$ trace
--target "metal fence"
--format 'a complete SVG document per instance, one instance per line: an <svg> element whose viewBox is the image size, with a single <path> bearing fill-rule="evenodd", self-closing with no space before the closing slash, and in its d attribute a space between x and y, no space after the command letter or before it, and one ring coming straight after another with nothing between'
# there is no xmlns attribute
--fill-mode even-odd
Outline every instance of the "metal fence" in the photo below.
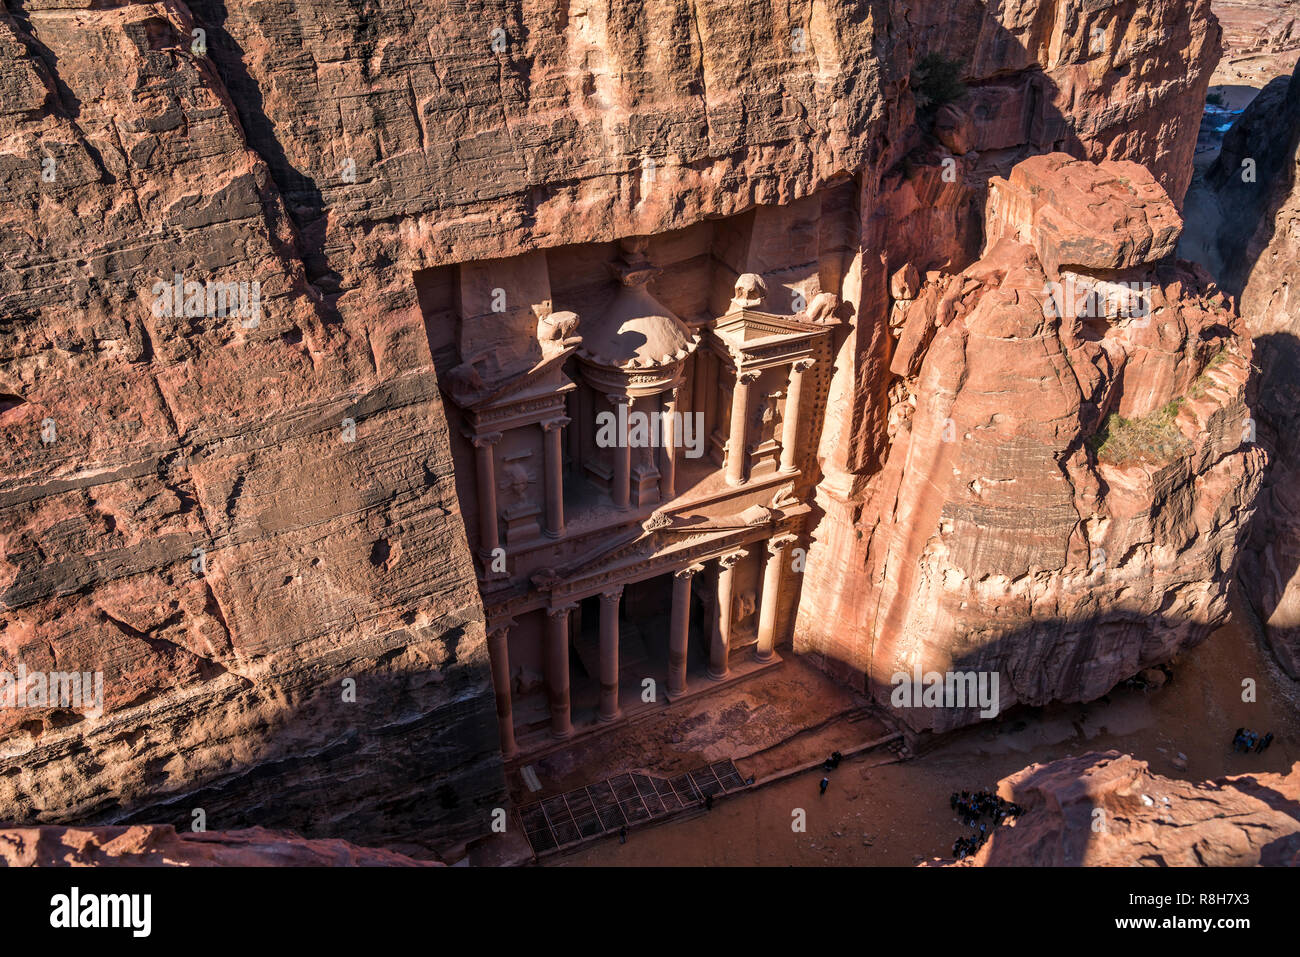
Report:
<svg viewBox="0 0 1300 957"><path fill-rule="evenodd" d="M540 857L654 819L664 818L704 803L707 797L741 790L747 785L730 759L690 771L669 779L635 772L622 774L520 808L519 817L534 854Z"/></svg>

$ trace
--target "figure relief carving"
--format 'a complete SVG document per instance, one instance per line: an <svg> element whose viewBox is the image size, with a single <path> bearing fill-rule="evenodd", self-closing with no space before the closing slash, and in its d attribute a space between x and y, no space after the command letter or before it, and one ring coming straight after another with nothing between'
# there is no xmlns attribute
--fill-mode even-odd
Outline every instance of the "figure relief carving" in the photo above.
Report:
<svg viewBox="0 0 1300 957"><path fill-rule="evenodd" d="M776 391L765 395L762 402L756 411L754 420L757 436L760 442L774 438L775 423L777 419L777 403L784 395L784 391Z"/></svg>
<svg viewBox="0 0 1300 957"><path fill-rule="evenodd" d="M527 493L528 486L536 482L532 472L520 463L509 463L502 471L502 478L498 485L499 490L515 502L522 502Z"/></svg>

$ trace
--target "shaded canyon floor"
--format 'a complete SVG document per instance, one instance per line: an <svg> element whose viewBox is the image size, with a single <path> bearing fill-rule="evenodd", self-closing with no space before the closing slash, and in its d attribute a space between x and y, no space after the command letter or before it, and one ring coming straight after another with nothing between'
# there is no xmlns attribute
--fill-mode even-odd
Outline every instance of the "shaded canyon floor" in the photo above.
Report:
<svg viewBox="0 0 1300 957"><path fill-rule="evenodd" d="M1300 685L1285 677L1256 640L1239 610L1236 619L1174 662L1174 679L1155 691L1120 689L1093 703L1014 711L992 722L953 733L918 758L900 762L887 752L873 751L845 761L832 773L826 795L818 797L819 769L717 802L713 810L630 833L626 844L607 839L548 862L566 866L914 865L924 860L950 857L954 839L970 834L948 807L952 791L995 787L998 780L1029 765L1092 751L1117 750L1148 762L1154 774L1190 782L1259 771L1285 773L1300 757ZM1272 747L1263 755L1233 753L1229 741L1239 725L1276 735ZM792 832L792 813L799 807L807 812L807 832ZM1241 681L1255 678L1257 702L1242 702ZM736 760L742 774L747 773L744 760Z"/></svg>

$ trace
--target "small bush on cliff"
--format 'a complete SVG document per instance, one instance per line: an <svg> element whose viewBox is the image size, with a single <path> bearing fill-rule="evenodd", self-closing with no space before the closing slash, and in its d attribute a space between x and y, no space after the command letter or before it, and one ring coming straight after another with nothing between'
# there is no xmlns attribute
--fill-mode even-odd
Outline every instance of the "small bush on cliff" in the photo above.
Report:
<svg viewBox="0 0 1300 957"><path fill-rule="evenodd" d="M1128 420L1114 412L1108 416L1088 443L1098 461L1117 465L1139 462L1158 464L1168 462L1189 443L1174 421L1184 400L1177 399L1146 415Z"/></svg>
<svg viewBox="0 0 1300 957"><path fill-rule="evenodd" d="M948 58L938 53L930 53L922 57L914 66L911 77L911 87L918 110L931 115L944 104L959 99L966 94L967 89L961 78L963 64L961 60Z"/></svg>

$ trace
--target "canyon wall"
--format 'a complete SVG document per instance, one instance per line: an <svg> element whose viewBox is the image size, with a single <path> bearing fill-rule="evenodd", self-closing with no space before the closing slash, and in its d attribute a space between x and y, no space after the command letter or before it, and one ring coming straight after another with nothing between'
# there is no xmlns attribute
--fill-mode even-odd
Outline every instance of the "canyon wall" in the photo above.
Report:
<svg viewBox="0 0 1300 957"><path fill-rule="evenodd" d="M1086 162L1050 153L1024 161L991 185L984 256L958 276L935 271L919 286L903 269L895 284L898 344L889 370L899 378L891 397L891 448L882 470L868 487L854 525L866 573L806 621L796 641L846 676L866 671L868 688L912 730L942 731L989 715L988 706L893 697L902 677L961 672L998 676L996 708L1100 697L1122 679L1201 641L1228 618L1228 583L1266 462L1249 429L1250 341L1205 272L1169 261L1182 225L1170 199L1143 167L1123 161Z"/></svg>
<svg viewBox="0 0 1300 957"><path fill-rule="evenodd" d="M1209 214L1218 222L1215 238L1224 287L1239 297L1239 310L1255 340L1259 378L1255 416L1259 440L1269 451L1272 460L1261 501L1262 520L1257 523L1243 561L1241 577L1265 635L1287 674L1300 679L1300 334L1300 110L1300 67L1297 63L1295 76L1275 78L1252 102L1225 137L1222 152L1207 173Z"/></svg>
<svg viewBox="0 0 1300 957"><path fill-rule="evenodd" d="M1148 166L1170 197L1181 199L1218 35L1207 2L1016 3L807 0L776 10L743 0L542 3L158 2L111 6L33 0L0 12L0 541L0 668L103 673L103 712L39 706L0 714L0 818L21 821L168 822L187 829L199 810L213 829L261 825L437 851L486 831L488 811L505 799L480 603L456 497L443 408L429 345L454 318L421 310L414 273L469 262L508 288L513 278L498 261L532 249L656 234L838 190L852 206L857 254L835 288L854 315L834 373L835 414L822 435L823 518L804 590L804 623L825 612L841 624L795 643L835 664L837 640L858 644L873 626L849 595L879 593L862 530L890 482L891 421L905 376L892 373L890 276L908 264L928 279L922 302L978 258L987 183L1029 155L1058 149L1094 160L1131 159ZM1222 525L1202 553L1225 561L1231 522L1180 498L1175 525ZM1216 430L1167 483L1226 482L1209 459L1223 437ZM954 60L969 93L948 103L913 95ZM815 295L823 279L815 269L781 280ZM1212 568L1200 608L1211 606L1221 569ZM1131 623L1125 641L1163 642ZM244 283L245 308L221 301ZM1183 381L1192 365L1161 358ZM1040 449L1023 466L1050 465Z"/></svg>

